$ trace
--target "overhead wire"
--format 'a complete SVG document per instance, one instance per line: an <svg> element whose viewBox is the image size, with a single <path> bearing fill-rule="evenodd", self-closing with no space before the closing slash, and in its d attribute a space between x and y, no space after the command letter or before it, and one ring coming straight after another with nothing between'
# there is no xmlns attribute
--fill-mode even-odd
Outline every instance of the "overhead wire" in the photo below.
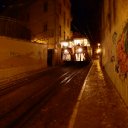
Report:
<svg viewBox="0 0 128 128"><path fill-rule="evenodd" d="M81 26L79 22L77 20L78 26L76 26L76 25L72 23L72 26L80 33L85 35L85 37L90 38L93 42L93 37L88 26L88 24L86 24L86 28L87 32L85 32L85 31ZM79 25L79 29L78 27Z"/></svg>

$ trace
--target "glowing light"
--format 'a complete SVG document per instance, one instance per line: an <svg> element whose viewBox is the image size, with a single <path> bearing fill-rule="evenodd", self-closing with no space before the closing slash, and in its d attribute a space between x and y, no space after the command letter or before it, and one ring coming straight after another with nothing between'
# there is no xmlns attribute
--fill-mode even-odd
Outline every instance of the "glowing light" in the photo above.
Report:
<svg viewBox="0 0 128 128"><path fill-rule="evenodd" d="M66 48L64 51L64 54L69 54L69 52Z"/></svg>
<svg viewBox="0 0 128 128"><path fill-rule="evenodd" d="M101 53L101 49L99 47L96 51L97 54Z"/></svg>
<svg viewBox="0 0 128 128"><path fill-rule="evenodd" d="M41 39L38 39L36 38L31 41L33 42L45 44L47 44L47 42Z"/></svg>
<svg viewBox="0 0 128 128"><path fill-rule="evenodd" d="M72 41L69 41L69 48L73 48L74 44Z"/></svg>
<svg viewBox="0 0 128 128"><path fill-rule="evenodd" d="M61 47L68 47L69 43L68 45L68 42L64 41L65 42L61 42Z"/></svg>
<svg viewBox="0 0 128 128"><path fill-rule="evenodd" d="M63 45L63 46L67 47L68 46L68 42L64 42Z"/></svg>
<svg viewBox="0 0 128 128"><path fill-rule="evenodd" d="M79 38L81 39L74 39L74 45L89 46L90 46L90 44L88 40L89 39L83 38Z"/></svg>
<svg viewBox="0 0 128 128"><path fill-rule="evenodd" d="M75 39L74 42L75 45L81 44L81 40Z"/></svg>
<svg viewBox="0 0 128 128"><path fill-rule="evenodd" d="M88 41L87 46L90 47L90 43Z"/></svg>
<svg viewBox="0 0 128 128"><path fill-rule="evenodd" d="M84 46L87 46L88 42L88 40L86 39L84 39Z"/></svg>
<svg viewBox="0 0 128 128"><path fill-rule="evenodd" d="M97 44L99 48L100 44L100 43Z"/></svg>
<svg viewBox="0 0 128 128"><path fill-rule="evenodd" d="M82 48L78 48L77 51L79 53L80 53L84 50Z"/></svg>

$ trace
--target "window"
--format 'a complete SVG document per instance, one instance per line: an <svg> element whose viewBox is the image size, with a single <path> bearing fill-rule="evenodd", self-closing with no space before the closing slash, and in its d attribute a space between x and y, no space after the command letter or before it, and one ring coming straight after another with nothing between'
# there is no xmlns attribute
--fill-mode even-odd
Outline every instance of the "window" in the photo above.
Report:
<svg viewBox="0 0 128 128"><path fill-rule="evenodd" d="M66 15L64 11L64 13L64 27L65 25L65 21Z"/></svg>
<svg viewBox="0 0 128 128"><path fill-rule="evenodd" d="M46 24L44 24L43 28L43 32L47 32L48 28L48 25Z"/></svg>
<svg viewBox="0 0 128 128"><path fill-rule="evenodd" d="M65 30L64 32L64 41L65 39Z"/></svg>
<svg viewBox="0 0 128 128"><path fill-rule="evenodd" d="M63 0L64 6L65 4L65 0Z"/></svg>
<svg viewBox="0 0 128 128"><path fill-rule="evenodd" d="M70 11L70 6L68 2L67 5L67 7Z"/></svg>
<svg viewBox="0 0 128 128"><path fill-rule="evenodd" d="M70 27L69 17L67 20L67 27Z"/></svg>
<svg viewBox="0 0 128 128"><path fill-rule="evenodd" d="M61 24L59 27L59 35L61 38Z"/></svg>
<svg viewBox="0 0 128 128"><path fill-rule="evenodd" d="M44 12L47 12L48 10L48 2L44 2L43 9Z"/></svg>
<svg viewBox="0 0 128 128"><path fill-rule="evenodd" d="M60 2L59 5L59 12L61 16L61 9L62 7Z"/></svg>

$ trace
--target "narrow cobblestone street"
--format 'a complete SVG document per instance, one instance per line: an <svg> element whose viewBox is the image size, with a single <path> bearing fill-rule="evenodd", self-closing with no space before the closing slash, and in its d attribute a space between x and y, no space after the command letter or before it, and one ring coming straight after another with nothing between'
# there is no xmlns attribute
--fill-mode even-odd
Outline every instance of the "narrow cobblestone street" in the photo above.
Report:
<svg viewBox="0 0 128 128"><path fill-rule="evenodd" d="M70 121L69 128L128 128L128 111L124 103L115 89L113 85L108 77L105 73L101 68L98 60L95 60L85 81L83 91L80 95L78 99L78 101L74 110L74 112Z"/></svg>

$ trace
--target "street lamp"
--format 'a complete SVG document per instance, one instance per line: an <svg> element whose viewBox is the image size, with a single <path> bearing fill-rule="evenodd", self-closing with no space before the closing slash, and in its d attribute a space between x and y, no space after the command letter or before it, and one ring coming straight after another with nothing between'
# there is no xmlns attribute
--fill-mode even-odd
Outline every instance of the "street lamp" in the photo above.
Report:
<svg viewBox="0 0 128 128"><path fill-rule="evenodd" d="M99 46L97 47L100 47L100 43L96 44Z"/></svg>
<svg viewBox="0 0 128 128"><path fill-rule="evenodd" d="M98 48L96 51L97 54L100 54L101 52L101 48Z"/></svg>
<svg viewBox="0 0 128 128"><path fill-rule="evenodd" d="M101 45L99 42L97 45L98 47L96 51L97 54L100 54L101 52L100 44Z"/></svg>
<svg viewBox="0 0 128 128"><path fill-rule="evenodd" d="M77 51L78 53L82 53L83 49L82 48L78 48Z"/></svg>
<svg viewBox="0 0 128 128"><path fill-rule="evenodd" d="M64 51L64 54L69 54L69 52L66 48Z"/></svg>

